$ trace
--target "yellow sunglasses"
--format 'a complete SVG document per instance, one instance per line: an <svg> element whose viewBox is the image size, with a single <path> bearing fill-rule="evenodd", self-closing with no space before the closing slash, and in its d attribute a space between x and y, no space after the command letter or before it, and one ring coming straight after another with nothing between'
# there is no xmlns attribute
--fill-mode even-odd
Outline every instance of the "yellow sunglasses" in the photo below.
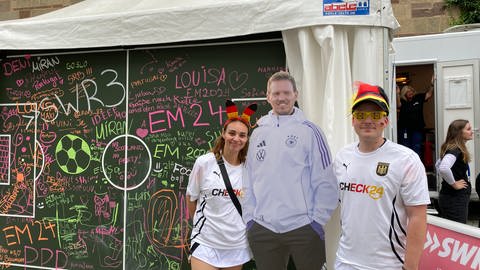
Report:
<svg viewBox="0 0 480 270"><path fill-rule="evenodd" d="M354 111L352 114L353 117L358 120L364 120L369 117L374 120L379 120L384 117L387 116L387 113L383 111Z"/></svg>

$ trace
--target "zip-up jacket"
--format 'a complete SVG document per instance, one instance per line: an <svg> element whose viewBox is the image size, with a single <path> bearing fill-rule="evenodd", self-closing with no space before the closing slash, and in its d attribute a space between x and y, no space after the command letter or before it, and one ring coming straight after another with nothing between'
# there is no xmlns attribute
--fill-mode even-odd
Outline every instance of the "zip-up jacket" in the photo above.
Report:
<svg viewBox="0 0 480 270"><path fill-rule="evenodd" d="M294 113L290 115L275 115L271 112L258 121L258 126L253 132L250 140L244 176L243 219L247 223L252 220L276 233L282 233L290 231L311 223L315 221L324 226L330 218L333 211L338 206L338 193L337 182L332 169L332 161L328 144L322 131L314 124L306 119L302 111L294 107Z"/></svg>

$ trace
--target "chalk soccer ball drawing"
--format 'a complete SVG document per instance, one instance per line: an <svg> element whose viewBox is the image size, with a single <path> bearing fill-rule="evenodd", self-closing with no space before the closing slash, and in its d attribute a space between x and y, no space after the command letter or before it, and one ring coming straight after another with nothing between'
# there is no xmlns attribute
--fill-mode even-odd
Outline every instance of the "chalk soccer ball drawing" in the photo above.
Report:
<svg viewBox="0 0 480 270"><path fill-rule="evenodd" d="M61 138L58 144L57 144L55 152L57 163L62 170L67 173L72 174L78 174L84 171L88 168L91 156L89 145L81 138L77 136L71 134L67 134Z"/></svg>

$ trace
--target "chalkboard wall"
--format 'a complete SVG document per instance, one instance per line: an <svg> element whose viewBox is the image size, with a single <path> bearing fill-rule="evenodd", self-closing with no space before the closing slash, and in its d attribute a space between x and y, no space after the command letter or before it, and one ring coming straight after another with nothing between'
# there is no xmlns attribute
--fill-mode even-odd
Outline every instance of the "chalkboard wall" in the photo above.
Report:
<svg viewBox="0 0 480 270"><path fill-rule="evenodd" d="M267 78L276 71L285 69L285 56L282 41L262 41L194 46L48 54L7 57L0 62L0 107L1 111L0 136L0 267L58 269L190 269L186 261L188 240L192 224L188 217L185 194L189 174L196 157L205 153L211 148L225 118L225 98L261 98L265 96ZM260 108L257 117L269 111L269 105L264 101L257 101ZM242 108L251 101L236 102Z"/></svg>

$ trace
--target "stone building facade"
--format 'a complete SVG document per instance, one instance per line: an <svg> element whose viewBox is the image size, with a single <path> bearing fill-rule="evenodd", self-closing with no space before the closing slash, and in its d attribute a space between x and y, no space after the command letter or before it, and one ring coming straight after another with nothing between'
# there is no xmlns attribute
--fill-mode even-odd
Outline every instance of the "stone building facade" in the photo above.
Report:
<svg viewBox="0 0 480 270"><path fill-rule="evenodd" d="M392 0L392 4L395 16L399 22L401 26L395 34L395 36L406 36L439 33L450 27L450 22L452 18L458 16L458 12L456 10L446 9L444 0Z"/></svg>
<svg viewBox="0 0 480 270"><path fill-rule="evenodd" d="M449 27L449 22L456 13L445 9L445 4L443 0L392 0L394 13L401 26L396 32L394 36L405 36L438 33ZM83 0L0 0L0 20L7 20L31 17L46 13L58 9L74 4Z"/></svg>
<svg viewBox="0 0 480 270"><path fill-rule="evenodd" d="M0 20L8 20L26 18L35 16L50 12L58 9L83 1L81 0L0 0Z"/></svg>

